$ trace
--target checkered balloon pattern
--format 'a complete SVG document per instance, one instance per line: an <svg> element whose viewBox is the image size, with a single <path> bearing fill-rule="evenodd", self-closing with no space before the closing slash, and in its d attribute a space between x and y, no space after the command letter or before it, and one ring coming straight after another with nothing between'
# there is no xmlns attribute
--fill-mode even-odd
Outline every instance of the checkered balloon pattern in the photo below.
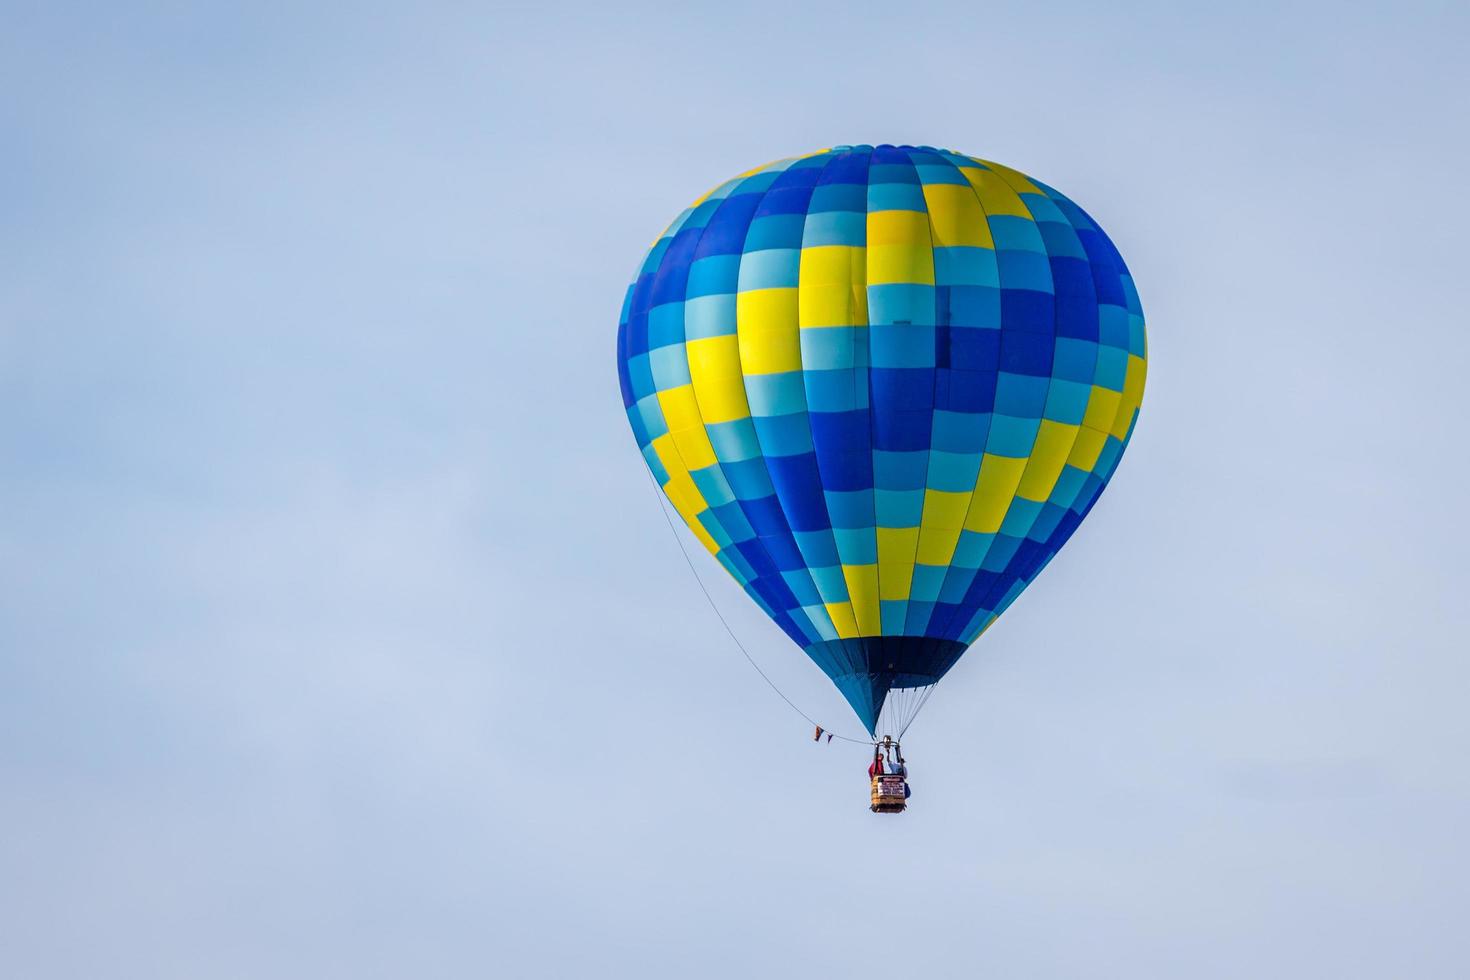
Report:
<svg viewBox="0 0 1470 980"><path fill-rule="evenodd" d="M772 620L831 677L871 733L892 693L932 686L1040 572L1086 517L1119 462L1137 419L1147 370L1144 319L1133 281L1113 244L1089 216L1061 193L1012 169L945 149L886 145L836 147L752 170L718 186L679 215L649 251L625 297L618 334L618 370L626 412L647 465L692 533Z"/></svg>

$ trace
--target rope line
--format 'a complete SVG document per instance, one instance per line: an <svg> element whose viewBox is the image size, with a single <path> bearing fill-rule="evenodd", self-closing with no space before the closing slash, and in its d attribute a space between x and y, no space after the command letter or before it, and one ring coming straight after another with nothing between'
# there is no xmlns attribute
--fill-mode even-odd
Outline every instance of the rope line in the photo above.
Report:
<svg viewBox="0 0 1470 980"><path fill-rule="evenodd" d="M911 713L899 732L897 738L901 739L923 709L931 695L937 687L937 683L928 685L918 697L917 702L913 707Z"/></svg>
<svg viewBox="0 0 1470 980"><path fill-rule="evenodd" d="M823 732L843 741L868 745L878 744L874 739L855 739L831 731L817 723L780 690L753 658L733 630L716 603L699 573L668 511L668 504L662 491L652 473L644 466L649 478L663 515L689 568L711 608L732 640L750 665L776 694L799 715L815 728L822 728Z"/></svg>

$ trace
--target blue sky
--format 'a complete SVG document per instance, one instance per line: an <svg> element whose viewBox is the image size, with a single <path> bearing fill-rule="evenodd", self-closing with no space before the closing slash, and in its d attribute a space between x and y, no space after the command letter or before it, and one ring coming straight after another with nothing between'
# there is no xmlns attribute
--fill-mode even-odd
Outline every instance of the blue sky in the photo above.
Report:
<svg viewBox="0 0 1470 980"><path fill-rule="evenodd" d="M1464 425L1467 75L1465 9L1446 4L1085 4L409 5L9 4L0 38L0 888L0 960L24 978L880 976L897 960L916 976L1452 978L1463 969L1470 809ZM1056 186L1097 216L1131 264L1150 324L1151 375L1138 431L1112 485L1073 542L941 686L908 738L915 806L896 821L867 813L861 747L819 745L741 659L703 601L660 515L621 413L612 353L621 294L644 249L684 204L730 175L775 157L852 142L934 143L1005 162ZM828 682L705 560L706 581L763 667L808 712L849 733L858 726Z"/></svg>

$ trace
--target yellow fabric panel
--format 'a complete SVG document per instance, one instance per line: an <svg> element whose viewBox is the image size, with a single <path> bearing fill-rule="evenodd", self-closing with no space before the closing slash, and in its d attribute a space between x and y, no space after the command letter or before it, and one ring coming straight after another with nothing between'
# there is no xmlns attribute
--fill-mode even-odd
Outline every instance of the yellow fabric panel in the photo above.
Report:
<svg viewBox="0 0 1470 980"><path fill-rule="evenodd" d="M677 430L672 433L678 450L688 469L692 472L714 465L718 461L703 425L694 428Z"/></svg>
<svg viewBox="0 0 1470 980"><path fill-rule="evenodd" d="M1005 182L1016 194L1030 193L1042 196L1046 196L1044 192L1038 187L1025 175L1011 168L990 161L982 160L981 162L993 172L1001 177Z"/></svg>
<svg viewBox="0 0 1470 980"><path fill-rule="evenodd" d="M807 327L862 325L867 323L866 274L866 248L850 246L817 246L801 250L799 281L799 326Z"/></svg>
<svg viewBox="0 0 1470 980"><path fill-rule="evenodd" d="M801 359L798 326L798 291L794 286L746 291L737 294L737 333L741 368L745 375L777 373L801 369Z"/></svg>
<svg viewBox="0 0 1470 980"><path fill-rule="evenodd" d="M931 226L933 246L971 246L994 248L994 243L985 216L973 189L954 184L929 184L923 188Z"/></svg>
<svg viewBox="0 0 1470 980"><path fill-rule="evenodd" d="M910 597L914 565L911 561L893 562L884 562L880 560L879 567L880 599L889 601L906 600Z"/></svg>
<svg viewBox="0 0 1470 980"><path fill-rule="evenodd" d="M708 505L688 474L688 469L679 453L673 436L667 433L654 439L651 446L670 477L664 487L676 509L687 522L693 523L697 515L707 509Z"/></svg>
<svg viewBox="0 0 1470 980"><path fill-rule="evenodd" d="M664 486L664 490L677 511L702 545L712 554L719 552L719 546L699 522L697 516L708 509L706 504L690 476L682 468L676 472L672 472L669 480Z"/></svg>
<svg viewBox="0 0 1470 980"><path fill-rule="evenodd" d="M972 502L964 525L965 529L982 533L994 533L999 530L1027 464L1027 459L996 456L986 453L983 457Z"/></svg>
<svg viewBox="0 0 1470 980"><path fill-rule="evenodd" d="M674 434L665 433L652 441L652 448L669 475L668 481L663 484L663 489L678 513L703 546L712 554L719 552L719 546L698 521L698 515L708 509L708 505L690 476ZM659 396L661 408L664 403L663 396L668 393L660 391ZM669 393L680 391L688 386L678 389L671 389ZM677 396L673 401L678 411ZM688 413L687 406L682 409ZM713 462L712 450L710 455Z"/></svg>
<svg viewBox="0 0 1470 980"><path fill-rule="evenodd" d="M748 325L795 323L797 318L797 287L777 287L742 291L737 294L737 331Z"/></svg>
<svg viewBox="0 0 1470 980"><path fill-rule="evenodd" d="M933 251L928 245L918 246L872 246L867 251L868 259L867 276L869 285L900 284L919 284L930 285L934 284Z"/></svg>
<svg viewBox="0 0 1470 980"><path fill-rule="evenodd" d="M741 327L738 337L741 364L747 376L797 371L801 369L801 356L799 335L797 325L794 320L789 324L754 324Z"/></svg>
<svg viewBox="0 0 1470 980"><path fill-rule="evenodd" d="M803 328L864 325L867 321L866 283L860 278L847 285L822 284L809 286L804 284L800 287L799 326Z"/></svg>
<svg viewBox="0 0 1470 980"><path fill-rule="evenodd" d="M876 529L879 573L880 598L885 600L908 599L911 582L913 563L918 543L919 527L888 528L880 527Z"/></svg>
<svg viewBox="0 0 1470 980"><path fill-rule="evenodd" d="M741 377L737 336L734 332L726 335L688 340L685 346L691 377L697 386L701 380L712 380L722 377Z"/></svg>
<svg viewBox="0 0 1470 980"><path fill-rule="evenodd" d="M1097 461L1106 443L1107 433L1085 425L1079 429L1070 455L1067 461L1069 465L1086 472L1091 472Z"/></svg>
<svg viewBox="0 0 1470 980"><path fill-rule="evenodd" d="M1111 428L1111 434L1120 440L1125 438L1134 413L1140 406L1144 387L1146 372L1146 361L1137 355L1129 355L1124 385L1116 417Z"/></svg>
<svg viewBox="0 0 1470 980"><path fill-rule="evenodd" d="M917 211L891 210L887 211L868 212L866 224L867 243L870 248L876 245L930 245L929 219L926 214Z"/></svg>
<svg viewBox="0 0 1470 980"><path fill-rule="evenodd" d="M877 564L849 565L843 564L842 569L860 636L881 635L881 628L878 594L878 568Z"/></svg>
<svg viewBox="0 0 1470 980"><path fill-rule="evenodd" d="M934 284L933 255L927 214L911 211L882 211L868 213L867 232L868 240L866 278L869 285L900 283Z"/></svg>
<svg viewBox="0 0 1470 980"><path fill-rule="evenodd" d="M979 167L961 167L961 171L970 183L979 199L981 206L987 215L1009 215L1032 219L1032 216L1014 189L998 173Z"/></svg>
<svg viewBox="0 0 1470 980"><path fill-rule="evenodd" d="M1063 423L1044 418L1040 424L1038 435L1025 471L1017 489L1017 496L1032 501L1043 502L1048 499L1070 454L1080 426Z"/></svg>
<svg viewBox="0 0 1470 980"><path fill-rule="evenodd" d="M859 635L856 619L850 601L834 603L826 603L825 608L840 638L852 638Z"/></svg>
<svg viewBox="0 0 1470 980"><path fill-rule="evenodd" d="M660 407L675 443L684 468L691 471L700 469L714 464L717 460L706 433L691 384L677 387L658 392L657 397Z"/></svg>
<svg viewBox="0 0 1470 980"><path fill-rule="evenodd" d="M676 508L685 519L692 521L694 516L706 509L708 505L689 475L689 471L678 451L677 446L671 433L660 436L653 441L652 446L660 461L670 475L670 479L664 486Z"/></svg>
<svg viewBox="0 0 1470 980"><path fill-rule="evenodd" d="M970 492L955 492L941 491L930 488L926 489L922 513L921 526L951 529L962 528L972 495Z"/></svg>
<svg viewBox="0 0 1470 980"><path fill-rule="evenodd" d="M917 564L946 567L952 561L961 531L960 527L949 528L924 525L921 530L917 554Z"/></svg>
<svg viewBox="0 0 1470 980"><path fill-rule="evenodd" d="M706 425L748 417L749 411L741 368L737 335L730 335L688 341L685 346L700 417Z"/></svg>
<svg viewBox="0 0 1470 980"><path fill-rule="evenodd" d="M908 527L894 528L876 527L878 557L880 565L895 562L912 562L917 544L919 527Z"/></svg>
<svg viewBox="0 0 1470 980"><path fill-rule="evenodd" d="M697 520L687 522L692 533L704 548L712 555L717 555L720 550L719 544Z"/></svg>
<svg viewBox="0 0 1470 980"><path fill-rule="evenodd" d="M657 399L666 424L670 432L702 425L702 421L691 384L657 392Z"/></svg>
<svg viewBox="0 0 1470 980"><path fill-rule="evenodd" d="M1082 425L1104 432L1110 431L1116 418L1121 393L1093 384Z"/></svg>
<svg viewBox="0 0 1470 980"><path fill-rule="evenodd" d="M799 284L802 289L810 285L846 285L855 280L861 280L865 265L864 246L824 245L803 248L800 253Z"/></svg>
<svg viewBox="0 0 1470 980"><path fill-rule="evenodd" d="M659 436L652 441L651 446L666 471L670 473L685 472L686 470L671 434L666 433Z"/></svg>
<svg viewBox="0 0 1470 980"><path fill-rule="evenodd" d="M706 424L713 424L748 417L749 409L743 382L739 376L702 381L696 380L694 384L702 415Z"/></svg>

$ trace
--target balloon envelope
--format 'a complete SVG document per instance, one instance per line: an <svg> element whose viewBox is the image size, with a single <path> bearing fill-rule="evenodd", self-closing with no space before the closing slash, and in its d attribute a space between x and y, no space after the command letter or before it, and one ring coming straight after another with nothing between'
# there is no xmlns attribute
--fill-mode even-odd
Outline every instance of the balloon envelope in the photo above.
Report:
<svg viewBox="0 0 1470 980"><path fill-rule="evenodd" d="M1146 363L1144 320L1134 284L1116 248L1085 212L1055 190L1007 167L941 149L886 145L838 147L764 166L721 184L679 215L649 251L625 297L618 337L618 369L626 412L647 465L692 533L776 624L828 674L872 733L890 693L932 686L1022 591L1078 527L1109 480L1131 435L1141 401Z"/></svg>

